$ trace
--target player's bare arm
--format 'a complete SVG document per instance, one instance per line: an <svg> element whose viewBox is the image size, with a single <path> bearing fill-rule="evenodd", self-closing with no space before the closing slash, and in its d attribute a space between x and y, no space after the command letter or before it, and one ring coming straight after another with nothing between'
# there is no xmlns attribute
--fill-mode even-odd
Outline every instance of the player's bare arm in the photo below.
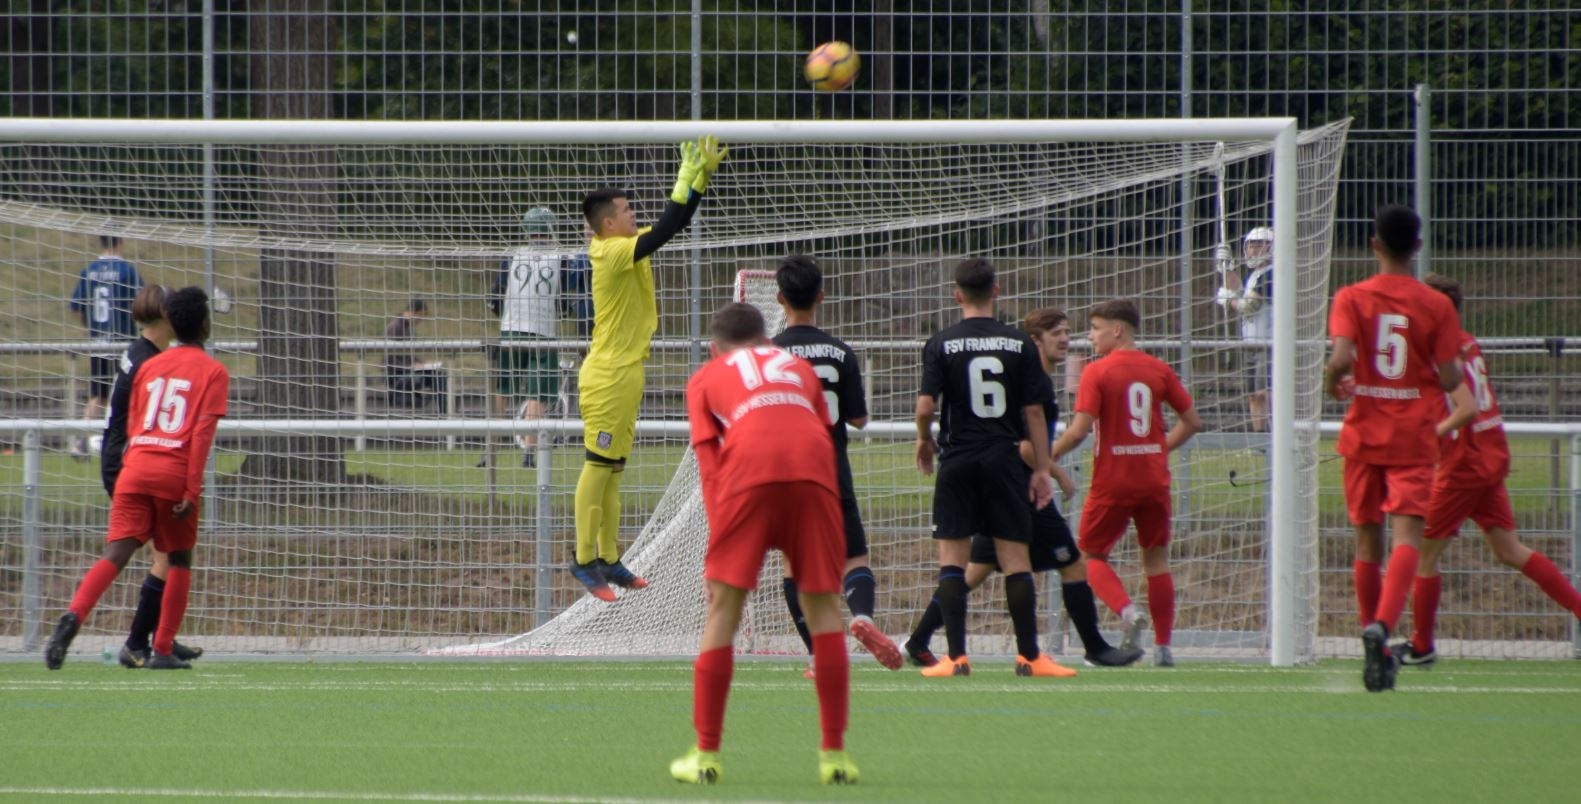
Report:
<svg viewBox="0 0 1581 804"><path fill-rule="evenodd" d="M1435 428L1436 435L1441 438L1457 431L1472 421L1478 413L1478 407L1469 388L1463 383L1449 394L1452 407L1449 415L1438 423Z"/></svg>
<svg viewBox="0 0 1581 804"><path fill-rule="evenodd" d="M936 448L932 433L932 428L937 406L936 400L931 396L919 395L916 402L915 419L918 434L915 455L915 465L923 475L933 474Z"/></svg>
<svg viewBox="0 0 1581 804"><path fill-rule="evenodd" d="M1191 407L1183 411L1177 411L1177 421L1166 436L1166 450L1172 452L1177 449L1187 441L1196 433L1200 431L1202 426L1201 419L1195 408Z"/></svg>
<svg viewBox="0 0 1581 804"><path fill-rule="evenodd" d="M869 420L869 416L865 415L860 417L846 420L847 424L857 429L864 429Z"/></svg>
<svg viewBox="0 0 1581 804"><path fill-rule="evenodd" d="M1333 340L1333 349L1330 357L1325 365L1324 388L1331 398L1342 401L1347 398L1341 388L1341 380L1350 374L1354 361L1354 345L1348 337L1336 336Z"/></svg>
<svg viewBox="0 0 1581 804"><path fill-rule="evenodd" d="M1041 439L1034 439L1030 443L1033 454L1033 471L1029 480L1029 499L1040 509L1048 505L1053 499L1053 485L1051 477L1052 462L1047 444ZM1023 407L1023 415L1028 433L1047 433L1047 423L1041 403Z"/></svg>
<svg viewBox="0 0 1581 804"><path fill-rule="evenodd" d="M1057 460L1070 452L1080 445L1091 432L1094 422L1094 418L1091 414L1078 411L1067 425L1060 438L1056 440L1050 449L1051 460Z"/></svg>

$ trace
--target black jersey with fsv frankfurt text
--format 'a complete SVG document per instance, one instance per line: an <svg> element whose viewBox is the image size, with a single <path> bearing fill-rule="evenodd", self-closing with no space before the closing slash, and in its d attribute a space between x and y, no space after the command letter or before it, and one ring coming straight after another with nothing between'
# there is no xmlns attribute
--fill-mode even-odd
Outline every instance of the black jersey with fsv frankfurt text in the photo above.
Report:
<svg viewBox="0 0 1581 804"><path fill-rule="evenodd" d="M1044 371L1037 347L1023 331L989 318L974 316L949 327L930 338L924 348L921 394L939 399L940 433L938 443L942 457L1014 447L1025 434L1024 407L1051 402L1052 385Z"/></svg>
<svg viewBox="0 0 1581 804"><path fill-rule="evenodd" d="M813 326L790 326L772 339L775 344L811 363L823 386L825 400L829 409L831 433L834 443L837 462L837 474L842 498L855 499L852 472L847 451L848 440L846 422L868 416L860 368L852 349L842 341Z"/></svg>

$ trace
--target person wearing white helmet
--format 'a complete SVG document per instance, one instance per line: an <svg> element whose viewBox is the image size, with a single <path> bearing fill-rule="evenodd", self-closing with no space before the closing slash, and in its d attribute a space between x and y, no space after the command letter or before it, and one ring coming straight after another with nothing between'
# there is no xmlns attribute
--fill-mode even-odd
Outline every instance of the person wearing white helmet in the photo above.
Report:
<svg viewBox="0 0 1581 804"><path fill-rule="evenodd" d="M495 414L505 416L515 398L525 398L523 418L540 419L559 396L559 353L551 349L508 348L513 341L558 339L561 307L570 299L566 286L571 277L570 264L575 255L559 247L554 237L556 218L550 209L535 206L523 215L522 224L529 241L504 261L495 279L489 301L492 310L500 316L500 348L495 350L496 378ZM535 434L521 437L524 467L534 466Z"/></svg>
<svg viewBox="0 0 1581 804"><path fill-rule="evenodd" d="M1230 312L1239 315L1242 339L1261 345L1244 350L1248 365L1247 388L1252 430L1267 431L1269 422L1270 350L1272 335L1272 295L1274 288L1272 269L1273 229L1259 225L1243 237L1240 265L1232 256L1228 247L1221 245L1216 253L1217 268L1222 278L1215 302Z"/></svg>

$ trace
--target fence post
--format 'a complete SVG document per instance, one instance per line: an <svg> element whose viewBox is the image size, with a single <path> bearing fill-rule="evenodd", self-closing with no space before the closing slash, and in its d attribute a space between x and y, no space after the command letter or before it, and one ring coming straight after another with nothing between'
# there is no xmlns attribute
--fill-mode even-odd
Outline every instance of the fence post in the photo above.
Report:
<svg viewBox="0 0 1581 804"><path fill-rule="evenodd" d="M1581 583L1581 555L1577 555L1581 547L1581 432L1571 436L1570 449L1570 515L1571 531L1570 572L1572 586ZM1572 658L1581 659L1581 628L1577 628L1576 618L1567 618L1572 635Z"/></svg>
<svg viewBox="0 0 1581 804"><path fill-rule="evenodd" d="M41 432L34 429L25 432L23 442L24 457L23 510L22 538L23 546L23 570L22 587L23 609L23 648L28 651L35 651L39 646L42 614L40 565L41 563L40 516Z"/></svg>
<svg viewBox="0 0 1581 804"><path fill-rule="evenodd" d="M1555 336L1544 338L1544 348L1553 360L1553 367L1549 374L1548 414L1550 421L1563 421L1560 417L1561 382L1565 341L1564 337ZM1556 437L1550 443L1550 488L1560 488L1560 467L1561 441ZM1550 497L1550 514L1557 514L1559 509L1558 499Z"/></svg>
<svg viewBox="0 0 1581 804"><path fill-rule="evenodd" d="M1420 237L1422 245L1416 256L1415 263L1416 274L1419 279L1430 271L1431 237L1431 180L1432 176L1430 130L1431 123L1429 106L1430 88L1429 84L1417 84L1414 93L1414 126L1415 130L1414 173L1415 207L1421 221Z"/></svg>
<svg viewBox="0 0 1581 804"><path fill-rule="evenodd" d="M552 451L551 446L552 435L548 430L539 429L536 447L536 473L537 487L535 520L536 540L534 577L535 583L534 623L536 629L549 621L552 602L551 587L552 572L551 543Z"/></svg>
<svg viewBox="0 0 1581 804"><path fill-rule="evenodd" d="M354 440L354 450L362 453L366 447L366 440L363 425L367 417L367 396L368 386L365 362L360 353L355 363L355 414L358 425L358 434Z"/></svg>

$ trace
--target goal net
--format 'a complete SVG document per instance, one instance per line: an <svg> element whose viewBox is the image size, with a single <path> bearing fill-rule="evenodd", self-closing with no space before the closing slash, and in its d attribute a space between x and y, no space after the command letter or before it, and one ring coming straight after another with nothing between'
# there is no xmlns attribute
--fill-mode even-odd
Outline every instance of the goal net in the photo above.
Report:
<svg viewBox="0 0 1581 804"><path fill-rule="evenodd" d="M78 420L93 383L89 358L123 349L64 322L76 278L110 235L147 281L223 290L234 306L215 320L215 351L235 377L230 416L217 448L187 633L221 650L676 655L692 653L702 621L705 520L685 436L683 386L706 352L706 316L736 294L774 313L771 269L787 253L815 254L827 276L819 323L860 353L873 423L850 441L855 481L879 585L877 624L897 639L908 631L935 587L930 481L912 468L910 425L922 341L956 318L949 270L964 256L988 256L999 269L1001 317L1011 321L1040 306L1067 309L1078 340L1057 390L1067 411L1084 356L1085 309L1106 298L1131 297L1142 307L1144 348L1173 364L1195 397L1208 429L1175 457L1177 654L1268 656L1277 594L1297 661L1323 652L1319 621L1346 606L1347 587L1319 589L1319 511L1318 398L1334 202L1345 123L1300 133L1296 148L1293 226L1276 232L1276 249L1292 254L1294 307L1293 375L1292 431L1288 515L1271 522L1272 444L1248 414L1247 380L1271 342L1242 339L1239 323L1216 304L1215 248L1275 219L1272 128L1255 121L1140 122L1097 126L1054 122L1013 124L668 124L564 126L301 124L290 129L191 124L0 140L0 282L6 286L2 360L11 417ZM625 187L644 222L657 217L676 168L675 141L712 129L731 149L691 229L653 257L661 312L620 518L627 563L653 583L608 605L587 599L564 570L573 542L572 496L581 461L574 368L586 343L574 304L563 307L558 339L523 348L502 340L487 298L504 259L524 248L523 212L541 206L554 212L553 238L531 246L575 262L584 249L579 200L591 187ZM37 544L33 609L20 590L0 589L8 605L53 619L102 538L106 501L93 463L72 460L72 427L44 428L34 514L3 523L12 544ZM800 652L771 564L752 600L739 649L764 653ZM503 381L498 355L516 348L555 352L541 419L514 420L523 392ZM998 581L973 596L972 635L978 653L1010 648ZM134 583L96 612L85 634L116 634L133 602ZM420 366L429 385L395 387L392 354ZM1134 596L1145 597L1134 547L1114 557ZM1270 544L1287 547L1285 569L1270 574ZM1058 587L1040 590L1046 613L1058 612ZM0 637L16 647L24 630L12 620ZM1083 452L1069 463L1083 477L1090 460ZM537 436L527 456L513 437Z"/></svg>

